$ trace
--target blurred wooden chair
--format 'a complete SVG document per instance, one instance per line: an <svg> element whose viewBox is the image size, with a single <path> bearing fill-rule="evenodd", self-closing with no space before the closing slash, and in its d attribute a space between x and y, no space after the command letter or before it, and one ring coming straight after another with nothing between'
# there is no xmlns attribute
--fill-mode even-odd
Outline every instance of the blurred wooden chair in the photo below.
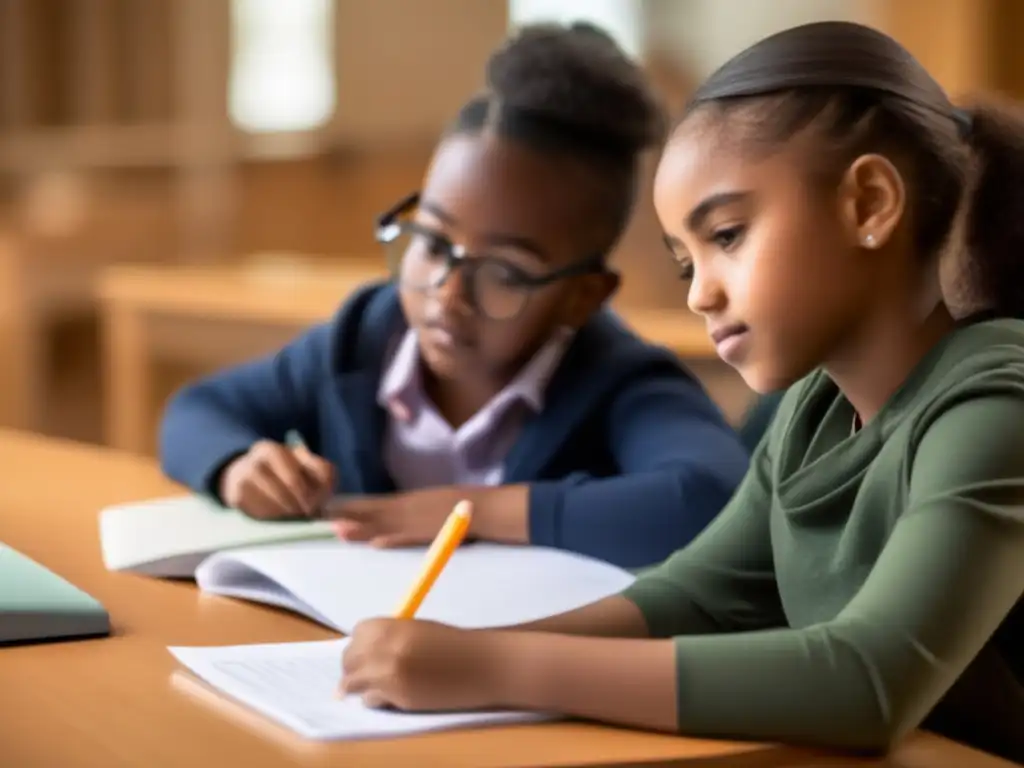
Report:
<svg viewBox="0 0 1024 768"><path fill-rule="evenodd" d="M60 322L95 317L95 282L105 267L120 263L158 262L167 260L173 246L173 213L162 199L130 185L117 194L89 185L83 177L61 174L39 176L25 187L6 218L8 224L0 235L0 337L3 343L0 366L0 425L30 430L45 431L53 358L51 331Z"/></svg>
<svg viewBox="0 0 1024 768"><path fill-rule="evenodd" d="M386 266L378 254L325 259L285 253L262 253L231 264L213 266L109 267L95 289L103 317L104 419L106 444L124 450L152 455L160 407L158 366L172 364L200 372L236 364L279 348L309 326L330 318L347 296L366 283L386 277Z"/></svg>

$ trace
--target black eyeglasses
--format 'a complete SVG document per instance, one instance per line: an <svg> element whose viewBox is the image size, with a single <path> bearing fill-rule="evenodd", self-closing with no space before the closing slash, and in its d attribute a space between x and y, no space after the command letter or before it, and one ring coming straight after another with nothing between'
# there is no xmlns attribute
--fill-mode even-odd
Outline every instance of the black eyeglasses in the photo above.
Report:
<svg viewBox="0 0 1024 768"><path fill-rule="evenodd" d="M492 320L511 320L523 310L533 292L560 280L580 275L602 273L606 271L604 254L596 254L563 268L535 276L503 257L489 254L471 254L443 234L407 218L421 199L419 193L413 193L377 218L376 239L385 249L390 269L401 287L424 293L440 288L454 271L460 270L465 300L473 310Z"/></svg>

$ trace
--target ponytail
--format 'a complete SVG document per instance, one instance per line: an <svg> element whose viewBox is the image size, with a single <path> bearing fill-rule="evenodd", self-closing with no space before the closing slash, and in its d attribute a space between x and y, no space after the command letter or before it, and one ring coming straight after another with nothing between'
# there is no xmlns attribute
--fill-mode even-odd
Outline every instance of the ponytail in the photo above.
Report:
<svg viewBox="0 0 1024 768"><path fill-rule="evenodd" d="M969 261L968 276L972 291L997 316L1024 317L1024 109L986 102L969 109L970 127L966 137L975 159L975 175L966 206L963 235Z"/></svg>

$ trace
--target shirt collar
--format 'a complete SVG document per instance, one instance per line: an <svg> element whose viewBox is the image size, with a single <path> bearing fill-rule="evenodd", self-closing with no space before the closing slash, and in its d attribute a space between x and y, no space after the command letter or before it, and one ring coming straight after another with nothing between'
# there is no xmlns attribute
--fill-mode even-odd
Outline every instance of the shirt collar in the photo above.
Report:
<svg viewBox="0 0 1024 768"><path fill-rule="evenodd" d="M381 380L377 395L377 403L393 412L404 412L408 419L424 404L425 398L420 367L421 360L416 332L409 328L400 338L391 356ZM525 403L537 413L543 409L548 384L561 362L574 334L573 329L563 328L558 330L524 366L509 384L491 400L485 408L498 403L506 404L518 400Z"/></svg>

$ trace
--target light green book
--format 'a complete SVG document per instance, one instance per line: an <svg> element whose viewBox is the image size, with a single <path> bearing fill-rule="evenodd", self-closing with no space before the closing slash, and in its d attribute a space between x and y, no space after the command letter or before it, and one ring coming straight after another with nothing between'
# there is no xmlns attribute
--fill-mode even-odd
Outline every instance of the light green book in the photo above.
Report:
<svg viewBox="0 0 1024 768"><path fill-rule="evenodd" d="M109 507L100 512L100 536L104 564L111 571L130 571L163 578L193 578L197 566L209 556L220 551L297 541L334 538L335 534L331 524L325 521L261 521L250 518L236 510L226 508L205 497L194 495L158 499Z"/></svg>
<svg viewBox="0 0 1024 768"><path fill-rule="evenodd" d="M56 640L110 634L110 623L108 613L97 600L40 564L8 546L0 544L0 642L5 644L35 641Z"/></svg>

